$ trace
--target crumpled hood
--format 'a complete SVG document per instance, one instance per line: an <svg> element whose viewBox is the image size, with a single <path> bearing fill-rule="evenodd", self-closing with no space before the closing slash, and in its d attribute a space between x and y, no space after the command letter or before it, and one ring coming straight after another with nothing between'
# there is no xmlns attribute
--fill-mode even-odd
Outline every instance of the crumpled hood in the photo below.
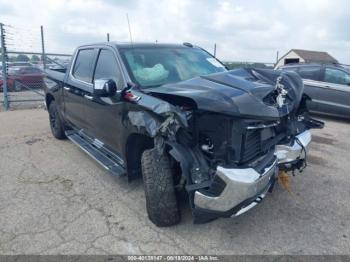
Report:
<svg viewBox="0 0 350 262"><path fill-rule="evenodd" d="M208 111L226 114L234 116L246 117L258 119L276 119L288 114L298 107L303 93L303 84L301 78L294 72L277 71L268 69L238 69L199 77L176 83L164 85L160 87L147 89L147 91L156 96L178 96L192 99L196 104L198 109ZM276 82L281 75L281 78L279 82L287 93L286 93L283 105L278 105L276 99L279 93L276 89Z"/></svg>

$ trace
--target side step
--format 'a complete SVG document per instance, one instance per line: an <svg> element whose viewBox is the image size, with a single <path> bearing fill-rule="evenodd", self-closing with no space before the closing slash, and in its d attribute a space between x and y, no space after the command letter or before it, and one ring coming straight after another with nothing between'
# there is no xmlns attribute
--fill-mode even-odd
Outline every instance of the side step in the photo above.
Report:
<svg viewBox="0 0 350 262"><path fill-rule="evenodd" d="M66 136L75 144L77 145L85 152L94 159L106 169L110 171L114 175L122 175L126 174L126 170L124 166L124 161L120 157L113 153L109 150L105 148L101 142L97 140L94 140L88 137L81 132L80 132L70 130L65 132Z"/></svg>

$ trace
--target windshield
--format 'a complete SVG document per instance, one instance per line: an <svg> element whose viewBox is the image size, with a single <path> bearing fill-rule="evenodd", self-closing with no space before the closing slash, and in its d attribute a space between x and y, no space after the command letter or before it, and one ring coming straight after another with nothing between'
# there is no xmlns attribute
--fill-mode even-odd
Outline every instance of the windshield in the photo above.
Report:
<svg viewBox="0 0 350 262"><path fill-rule="evenodd" d="M136 47L132 48L121 48L120 51L122 57L128 68L127 68L132 79L134 81L142 87L154 87L169 83L177 82L203 75L219 72L226 71L225 67L221 63L206 52L198 48L180 47Z"/></svg>

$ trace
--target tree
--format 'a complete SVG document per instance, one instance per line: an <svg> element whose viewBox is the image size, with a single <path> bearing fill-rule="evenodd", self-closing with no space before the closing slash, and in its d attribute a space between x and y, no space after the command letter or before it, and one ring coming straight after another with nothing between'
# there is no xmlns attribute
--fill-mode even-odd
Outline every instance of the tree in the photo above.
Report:
<svg viewBox="0 0 350 262"><path fill-rule="evenodd" d="M16 62L17 57L15 56L9 56L8 61L11 62Z"/></svg>
<svg viewBox="0 0 350 262"><path fill-rule="evenodd" d="M19 54L16 59L17 62L28 62L30 60L28 56L27 55Z"/></svg>
<svg viewBox="0 0 350 262"><path fill-rule="evenodd" d="M231 71L231 69L242 68L274 68L270 65L267 65L263 63L255 62L226 62L224 63Z"/></svg>
<svg viewBox="0 0 350 262"><path fill-rule="evenodd" d="M32 55L31 59L29 60L32 62L39 62L40 60L39 56L36 55Z"/></svg>

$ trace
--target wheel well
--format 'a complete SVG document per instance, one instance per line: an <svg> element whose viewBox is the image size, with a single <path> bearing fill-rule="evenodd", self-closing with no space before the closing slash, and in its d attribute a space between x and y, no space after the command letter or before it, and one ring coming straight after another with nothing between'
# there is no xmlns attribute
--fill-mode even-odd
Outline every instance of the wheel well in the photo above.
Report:
<svg viewBox="0 0 350 262"><path fill-rule="evenodd" d="M54 101L54 97L50 94L47 94L45 98L46 102L46 105L47 109L48 109L51 102Z"/></svg>
<svg viewBox="0 0 350 262"><path fill-rule="evenodd" d="M128 179L130 181L142 176L141 169L141 157L144 150L151 148L154 146L153 139L147 136L139 134L132 134L128 137L125 150L126 156L127 167Z"/></svg>

